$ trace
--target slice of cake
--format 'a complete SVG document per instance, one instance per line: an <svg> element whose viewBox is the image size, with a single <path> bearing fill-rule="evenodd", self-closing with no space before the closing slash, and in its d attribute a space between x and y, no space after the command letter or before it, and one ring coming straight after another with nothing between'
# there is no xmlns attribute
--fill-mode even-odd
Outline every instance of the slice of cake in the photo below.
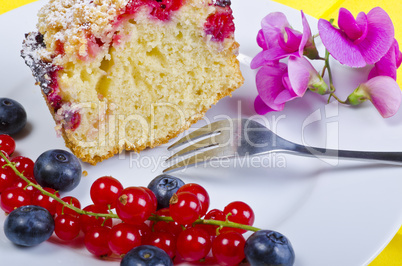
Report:
<svg viewBox="0 0 402 266"><path fill-rule="evenodd" d="M56 123L56 128L65 139L66 144L76 156L89 163L94 164L125 150L139 151L162 144L185 130L202 117L210 107L242 85L243 80L236 57L239 45L234 39L234 26L230 0L51 0L39 13L38 32L28 33L23 45L22 55L41 88L45 99Z"/></svg>

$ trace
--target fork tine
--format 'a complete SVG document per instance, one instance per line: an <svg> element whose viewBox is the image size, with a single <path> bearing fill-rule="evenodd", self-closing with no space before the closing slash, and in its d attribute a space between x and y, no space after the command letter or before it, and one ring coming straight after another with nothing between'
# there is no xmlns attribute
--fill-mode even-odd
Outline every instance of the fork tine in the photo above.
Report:
<svg viewBox="0 0 402 266"><path fill-rule="evenodd" d="M163 169L163 173L167 173L180 170L187 167L196 165L198 163L206 162L212 159L213 158L217 158L217 157L221 158L226 157L233 157L233 155L229 155L223 156L225 149L220 147L216 147L218 148L211 149L201 153L195 155L189 158L182 160L175 164L164 170Z"/></svg>
<svg viewBox="0 0 402 266"><path fill-rule="evenodd" d="M219 129L226 124L229 123L229 120L221 120L210 124L208 124L200 128L185 136L167 148L170 150L179 147L191 141L193 141L203 137L206 137L211 135L216 134ZM223 122L226 121L227 123Z"/></svg>
<svg viewBox="0 0 402 266"><path fill-rule="evenodd" d="M219 145L219 144L216 139L212 138L214 137L209 137L209 138L202 140L191 145L179 151L171 156L167 159L166 158L165 162L168 162L175 158L179 157L180 156L184 156L190 153L196 152L202 149L203 149L216 146Z"/></svg>

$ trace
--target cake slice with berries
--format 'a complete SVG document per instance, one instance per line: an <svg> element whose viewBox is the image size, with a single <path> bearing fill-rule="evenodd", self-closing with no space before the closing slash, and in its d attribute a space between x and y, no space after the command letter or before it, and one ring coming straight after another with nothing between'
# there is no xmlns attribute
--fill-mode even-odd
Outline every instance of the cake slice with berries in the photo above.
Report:
<svg viewBox="0 0 402 266"><path fill-rule="evenodd" d="M45 99L55 121L57 130L64 137L66 144L76 156L89 163L94 164L125 150L139 151L162 144L189 128L191 124L202 118L210 107L242 85L243 80L236 57L239 45L234 38L235 27L229 0L52 0L39 11L38 31L27 34L23 44L22 55L41 88Z"/></svg>

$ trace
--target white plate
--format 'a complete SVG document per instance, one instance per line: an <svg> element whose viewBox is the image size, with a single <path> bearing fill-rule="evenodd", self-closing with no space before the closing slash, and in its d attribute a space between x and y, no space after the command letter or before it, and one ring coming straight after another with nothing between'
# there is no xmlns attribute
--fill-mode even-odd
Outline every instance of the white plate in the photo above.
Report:
<svg viewBox="0 0 402 266"><path fill-rule="evenodd" d="M217 163L206 168L201 167L176 174L186 182L196 182L204 186L210 193L213 208L222 208L231 201L241 200L251 204L256 215L255 227L280 231L290 239L296 251L296 266L334 265L353 266L367 264L381 251L392 238L402 223L402 168L357 162L335 161L326 162L313 158L278 155L259 158L254 161L224 163L223 167L217 167ZM305 97L287 104L284 112L270 114L264 117L254 117L266 123L284 137L294 141L307 143L311 145L360 150L402 151L402 112L392 118L384 120L368 102L361 108L350 108L334 104L326 105L323 97L310 93ZM19 154L35 159L47 149L64 148L63 140L56 137L53 121L30 72L19 55L24 33L35 29L37 11L45 2L39 1L0 16L0 32L1 40L0 63L1 97L9 97L20 101L27 109L29 124L26 131L17 138L17 150ZM89 175L83 178L79 187L69 194L78 197L84 205L90 204L89 189L92 182L100 176L111 175L121 180L124 186L145 185L164 168L162 160L170 155L164 146L144 151L139 155L128 153L112 158L93 167L83 164ZM103 261L91 256L79 242L71 245L61 244L55 238L36 247L30 248L19 248L11 244L0 229L0 256L2 265L118 265L117 261ZM237 29L237 39L241 45L241 53L253 57L259 50L255 40L261 19L269 12L282 11L287 15L291 24L301 30L300 12L266 0L241 1L237 0L233 4ZM207 121L215 121L224 117L255 116L253 101L256 95L254 77L256 73L243 64L242 70L246 80L244 86L234 93L233 97L224 99L207 113L207 119L194 125L192 129L198 128ZM354 71L335 65L334 70L337 87L352 91L363 77L355 78L351 74L367 74L367 70ZM314 32L316 20L309 18ZM5 215L0 213L0 222L4 221Z"/></svg>

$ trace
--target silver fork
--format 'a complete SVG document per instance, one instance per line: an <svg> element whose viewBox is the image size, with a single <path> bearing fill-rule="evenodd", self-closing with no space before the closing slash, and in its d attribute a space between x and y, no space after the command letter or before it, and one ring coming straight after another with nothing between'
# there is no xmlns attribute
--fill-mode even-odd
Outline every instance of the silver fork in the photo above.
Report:
<svg viewBox="0 0 402 266"><path fill-rule="evenodd" d="M164 173L176 171L187 167L206 162L212 159L233 158L237 156L242 157L256 155L260 155L277 152L288 153L297 155L321 157L330 157L352 159L369 160L384 163L402 165L402 152L379 152L357 151L326 149L301 145L291 142L277 135L263 125L253 120L245 119L225 119L206 125L182 138L168 148L168 150L175 149L189 143L194 143L177 152L167 159L166 162L178 161L163 171Z"/></svg>

